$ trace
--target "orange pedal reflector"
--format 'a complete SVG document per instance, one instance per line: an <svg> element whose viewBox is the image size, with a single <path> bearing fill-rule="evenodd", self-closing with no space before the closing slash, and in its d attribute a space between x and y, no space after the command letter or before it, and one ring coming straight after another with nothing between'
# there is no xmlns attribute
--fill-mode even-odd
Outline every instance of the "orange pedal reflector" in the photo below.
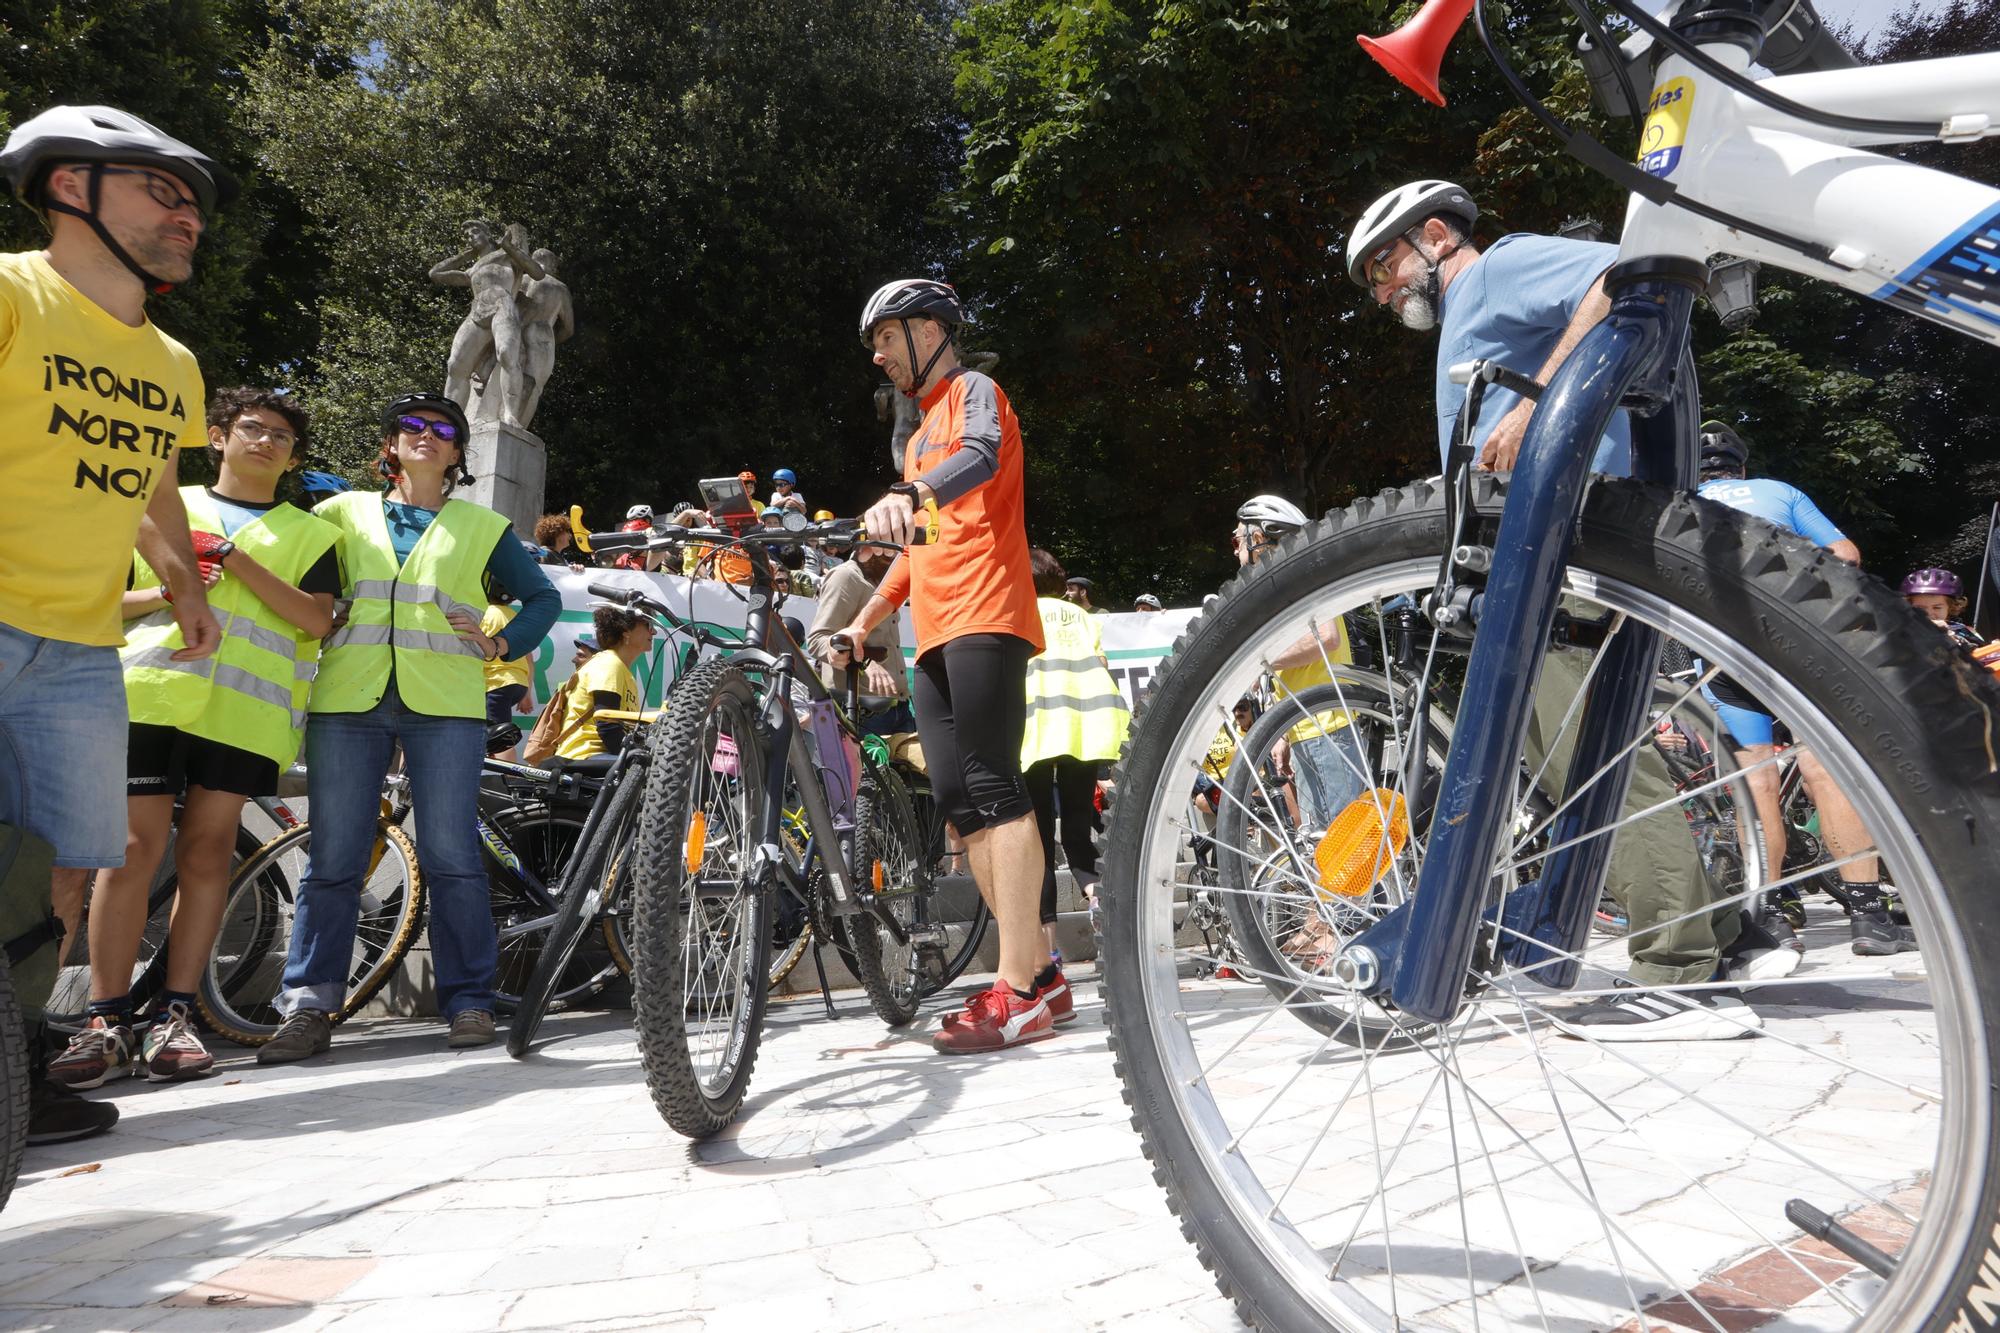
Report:
<svg viewBox="0 0 2000 1333"><path fill-rule="evenodd" d="M1379 787L1353 800L1334 820L1315 848L1314 859L1320 880L1316 891L1322 899L1360 897L1376 887L1406 844L1410 830L1407 805L1401 794Z"/></svg>
<svg viewBox="0 0 2000 1333"><path fill-rule="evenodd" d="M706 828L707 821L705 811L697 810L691 814L684 848L684 874L693 875L702 863L705 854Z"/></svg>

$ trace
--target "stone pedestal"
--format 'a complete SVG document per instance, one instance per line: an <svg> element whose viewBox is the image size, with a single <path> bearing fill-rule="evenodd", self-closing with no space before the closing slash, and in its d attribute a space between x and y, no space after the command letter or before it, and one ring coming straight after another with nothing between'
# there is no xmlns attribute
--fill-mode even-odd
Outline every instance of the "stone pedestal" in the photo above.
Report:
<svg viewBox="0 0 2000 1333"><path fill-rule="evenodd" d="M542 440L533 432L496 421L481 421L473 423L466 463L475 478L465 496L508 517L518 538L532 540L536 521L545 510L546 451Z"/></svg>

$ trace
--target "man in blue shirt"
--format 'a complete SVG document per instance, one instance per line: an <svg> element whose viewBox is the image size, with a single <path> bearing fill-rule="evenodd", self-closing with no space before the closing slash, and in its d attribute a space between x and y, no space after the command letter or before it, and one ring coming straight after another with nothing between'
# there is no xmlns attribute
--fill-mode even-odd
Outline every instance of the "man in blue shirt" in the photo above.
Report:
<svg viewBox="0 0 2000 1333"><path fill-rule="evenodd" d="M1880 884L1878 859L1868 851L1872 840L1846 797L1806 746L1794 748L1804 782L1819 812L1822 837L1839 866L1842 902L1849 912L1853 953L1864 956L1884 956L1918 948L1911 929L1894 921L1891 905ZM1746 478L1747 446L1728 425L1713 420L1703 424L1700 495L1752 515L1809 540L1845 562L1860 564L1859 548L1799 489L1771 478ZM1785 866L1786 832L1779 801L1779 773L1774 763L1774 719L1760 702L1729 677L1718 675L1706 690L1732 740L1738 762L1746 772L1764 834L1767 878L1776 878L1769 868ZM1796 888L1779 891L1797 898Z"/></svg>
<svg viewBox="0 0 2000 1333"><path fill-rule="evenodd" d="M1602 278L1617 256L1614 246L1524 234L1505 235L1482 252L1471 239L1479 209L1467 191L1449 181L1423 180L1394 189L1368 206L1349 237L1348 276L1415 331L1443 326L1435 373L1440 460L1446 455L1465 392L1447 378L1451 365L1487 357L1546 384L1577 343L1610 310ZM1614 841L1606 887L1628 912L1629 979L1640 987L1703 987L1722 980L1764 980L1790 972L1798 961L1732 903L1702 910L1721 897L1678 810L1676 789L1659 752L1650 745L1637 749L1625 818ZM1558 1016L1560 1030L1601 1042L1726 1039L1754 1033L1763 1020L1737 996L1712 989L1661 991L1634 989ZM1552 793L1565 790L1576 738L1568 704L1587 687L1589 656L1578 651L1551 651L1544 660L1528 741L1528 759ZM1511 470L1534 404L1490 387L1470 435L1482 469ZM1616 474L1629 472L1629 423L1620 411L1594 454L1595 469Z"/></svg>

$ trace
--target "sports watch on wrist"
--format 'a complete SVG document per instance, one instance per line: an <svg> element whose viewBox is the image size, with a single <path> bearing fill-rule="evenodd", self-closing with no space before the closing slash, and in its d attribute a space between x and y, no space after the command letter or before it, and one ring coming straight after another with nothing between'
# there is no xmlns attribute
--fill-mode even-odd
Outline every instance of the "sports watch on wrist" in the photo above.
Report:
<svg viewBox="0 0 2000 1333"><path fill-rule="evenodd" d="M922 507L922 499L915 483L905 481L892 484L888 489L890 493L904 496L909 499L914 509Z"/></svg>
<svg viewBox="0 0 2000 1333"><path fill-rule="evenodd" d="M225 564L228 557L236 551L236 544L230 540L225 540L211 550L210 561L219 567Z"/></svg>

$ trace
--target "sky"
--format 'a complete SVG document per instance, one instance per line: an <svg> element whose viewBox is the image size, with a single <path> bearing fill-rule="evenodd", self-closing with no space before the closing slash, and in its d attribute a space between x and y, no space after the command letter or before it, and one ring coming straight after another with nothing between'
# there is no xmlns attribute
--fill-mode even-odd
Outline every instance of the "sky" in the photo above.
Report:
<svg viewBox="0 0 2000 1333"><path fill-rule="evenodd" d="M1892 13L1908 5L1908 0L1814 0L1815 8L1830 27L1837 28L1844 23L1852 23L1857 33L1865 35L1884 23ZM1935 3L1924 3L1920 6L1927 10L1937 8Z"/></svg>

